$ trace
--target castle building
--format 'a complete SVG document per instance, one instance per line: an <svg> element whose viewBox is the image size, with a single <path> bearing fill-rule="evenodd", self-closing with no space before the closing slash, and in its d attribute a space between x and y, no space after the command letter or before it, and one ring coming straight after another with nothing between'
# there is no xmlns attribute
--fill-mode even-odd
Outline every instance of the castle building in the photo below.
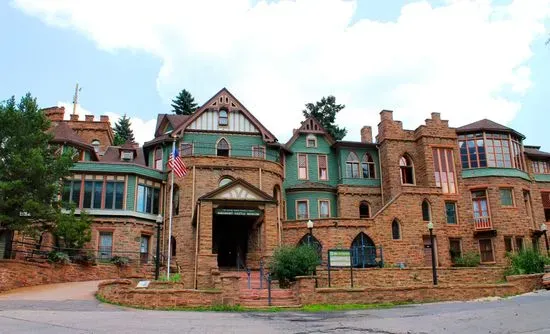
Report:
<svg viewBox="0 0 550 334"><path fill-rule="evenodd" d="M415 130L403 129L402 122L393 119L392 111L382 110L377 137L373 140L371 126L361 128L361 142L337 141L311 116L298 125L288 143L282 143L263 125L226 89L222 89L192 115L158 115L154 139L139 147L130 143L117 147L112 145L113 135L107 118L62 121L63 109L49 109L45 111L54 124L55 142L78 150L72 177L65 182L62 198L94 216L93 238L89 247L98 251L99 257L133 254L141 261L151 261L156 242L155 221L160 214L164 220L161 244L163 257L171 254L173 268L181 273L186 288L206 288L215 286L221 269L257 268L268 260L278 246L308 243L316 246L324 264L329 249L352 249L352 265L362 268L385 264L413 267L432 266L428 222L434 225L436 264L443 267L452 266L455 259L467 253L479 254L483 265L504 265L507 254L530 246L544 252L543 224L550 219L550 153L540 152L540 147L524 145L525 136L514 130L486 119L454 129L436 112ZM166 165L174 142L188 169L187 176L174 178L173 200L170 204L171 172ZM168 219L171 206L173 216L170 250L168 246ZM308 221L313 222L313 229L308 229Z"/></svg>

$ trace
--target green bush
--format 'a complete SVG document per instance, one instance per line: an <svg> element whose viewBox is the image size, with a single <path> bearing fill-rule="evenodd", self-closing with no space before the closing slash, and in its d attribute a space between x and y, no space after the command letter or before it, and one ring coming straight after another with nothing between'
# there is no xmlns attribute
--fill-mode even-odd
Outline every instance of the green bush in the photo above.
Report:
<svg viewBox="0 0 550 334"><path fill-rule="evenodd" d="M70 259L68 255L68 254L62 252L56 251L52 251L50 252L49 252L47 257L49 262L52 263L64 264L68 264L70 263Z"/></svg>
<svg viewBox="0 0 550 334"><path fill-rule="evenodd" d="M538 252L533 249L529 248L525 248L517 253L508 253L507 255L511 264L506 272L507 275L519 275L540 273L544 273L545 257Z"/></svg>
<svg viewBox="0 0 550 334"><path fill-rule="evenodd" d="M474 252L466 252L462 256L454 258L454 262L453 266L458 267L476 267L480 265L480 255Z"/></svg>
<svg viewBox="0 0 550 334"><path fill-rule="evenodd" d="M182 278L180 273L174 273L176 274L171 274L169 280L166 275L167 274L164 274L160 275L159 280L159 281L168 282L178 283L181 282L181 278Z"/></svg>
<svg viewBox="0 0 550 334"><path fill-rule="evenodd" d="M97 264L96 258L94 254L90 252L86 252L88 253L82 253L77 255L73 257L73 262L79 264L87 266L93 266Z"/></svg>
<svg viewBox="0 0 550 334"><path fill-rule="evenodd" d="M316 267L320 262L319 256L315 248L307 245L303 245L298 247L284 246L277 248L274 253L269 267L274 279L279 280L280 287L288 287L291 282L295 281L297 276L313 275Z"/></svg>
<svg viewBox="0 0 550 334"><path fill-rule="evenodd" d="M112 263L120 267L123 267L129 265L130 261L131 260L127 257L121 256L113 256L110 261Z"/></svg>

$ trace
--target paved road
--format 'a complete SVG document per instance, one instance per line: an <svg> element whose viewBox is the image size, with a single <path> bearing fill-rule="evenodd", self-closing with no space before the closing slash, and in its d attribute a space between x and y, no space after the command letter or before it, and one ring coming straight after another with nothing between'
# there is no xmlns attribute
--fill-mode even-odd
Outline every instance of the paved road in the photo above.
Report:
<svg viewBox="0 0 550 334"><path fill-rule="evenodd" d="M100 303L92 298L97 282L84 282L31 288L0 295L0 333L259 333L263 334L278 333L416 333L550 333L550 292L544 291L501 300L452 303L442 303L400 307L394 309L313 314L295 312L277 313L233 313L144 311L117 307Z"/></svg>

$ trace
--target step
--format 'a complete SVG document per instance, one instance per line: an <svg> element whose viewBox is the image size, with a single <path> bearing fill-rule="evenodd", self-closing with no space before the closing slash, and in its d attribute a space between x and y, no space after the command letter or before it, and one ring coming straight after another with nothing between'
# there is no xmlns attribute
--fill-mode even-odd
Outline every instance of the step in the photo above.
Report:
<svg viewBox="0 0 550 334"><path fill-rule="evenodd" d="M270 307L268 304L267 300L257 301L246 301L240 300L239 305L245 308L265 308ZM295 300L293 301L272 301L271 306L271 307L290 308L298 308L302 306L302 305L298 303L299 302Z"/></svg>

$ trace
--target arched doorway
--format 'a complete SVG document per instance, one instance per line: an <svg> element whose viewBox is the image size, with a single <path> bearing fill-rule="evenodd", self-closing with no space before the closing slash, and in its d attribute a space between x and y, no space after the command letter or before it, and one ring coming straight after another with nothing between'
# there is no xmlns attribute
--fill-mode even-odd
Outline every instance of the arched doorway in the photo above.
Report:
<svg viewBox="0 0 550 334"><path fill-rule="evenodd" d="M314 248L319 256L319 260L321 263L322 259L322 244L312 235L308 233L302 237L298 243L298 246L307 245Z"/></svg>
<svg viewBox="0 0 550 334"><path fill-rule="evenodd" d="M353 241L351 245L352 257L352 264L354 268L363 268L377 266L378 264L376 260L376 248L374 243L371 238L367 235L361 231L356 237Z"/></svg>

